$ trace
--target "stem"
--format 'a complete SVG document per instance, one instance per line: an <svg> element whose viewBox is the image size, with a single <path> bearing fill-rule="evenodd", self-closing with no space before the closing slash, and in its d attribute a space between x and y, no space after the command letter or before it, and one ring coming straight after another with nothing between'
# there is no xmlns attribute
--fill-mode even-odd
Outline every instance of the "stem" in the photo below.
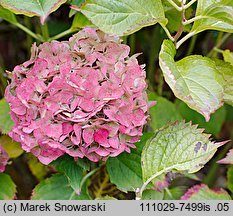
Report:
<svg viewBox="0 0 233 216"><path fill-rule="evenodd" d="M161 70L158 71L160 71L159 76L159 80L157 92L159 96L162 96L163 92L163 85L164 83L163 74Z"/></svg>
<svg viewBox="0 0 233 216"><path fill-rule="evenodd" d="M195 32L191 32L189 33L184 37L176 43L176 49L177 49L187 40L191 37L195 35L197 33Z"/></svg>
<svg viewBox="0 0 233 216"><path fill-rule="evenodd" d="M165 27L162 23L161 26L164 30L169 39L174 42L174 39L171 35L169 31L166 27L166 25Z"/></svg>
<svg viewBox="0 0 233 216"><path fill-rule="evenodd" d="M19 23L15 23L14 25L15 25L19 28L24 31L31 36L37 40L41 42L43 42L44 41L42 37L41 39L41 35L37 35L29 29L23 25Z"/></svg>
<svg viewBox="0 0 233 216"><path fill-rule="evenodd" d="M146 187L151 181L165 172L167 172L173 169L176 165L169 167L162 170L161 170L153 175L148 179L147 180L142 186L136 196L136 200L141 200L143 191L147 188Z"/></svg>
<svg viewBox="0 0 233 216"><path fill-rule="evenodd" d="M182 0L181 3L182 12L182 16L179 29L178 30L175 36L174 35L174 39L175 43L176 43L178 39L179 39L183 32L184 28L183 21L186 20L185 16L184 1L185 0Z"/></svg>
<svg viewBox="0 0 233 216"><path fill-rule="evenodd" d="M225 43L225 42L229 37L230 35L231 37L231 33L226 33L223 37L223 32L219 32L219 34L217 40L216 46L215 45L207 55L207 57L212 57L214 52L215 52L216 47L218 49Z"/></svg>
<svg viewBox="0 0 233 216"><path fill-rule="evenodd" d="M81 191L82 187L88 178L92 176L95 172L99 170L100 167L98 167L96 168L83 177L83 179L81 181L80 185L80 189Z"/></svg>
<svg viewBox="0 0 233 216"><path fill-rule="evenodd" d="M182 11L182 7L180 7L174 2L172 1L174 0L168 0L168 1L176 10L181 11Z"/></svg>
<svg viewBox="0 0 233 216"><path fill-rule="evenodd" d="M170 198L173 199L174 199L174 198L171 193L169 189L167 188L165 188L165 190Z"/></svg>
<svg viewBox="0 0 233 216"><path fill-rule="evenodd" d="M215 47L214 50L215 51L222 54L224 53L224 51Z"/></svg>
<svg viewBox="0 0 233 216"><path fill-rule="evenodd" d="M192 53L195 46L196 41L197 39L197 35L194 35L191 40L188 50L186 55L188 56L189 55Z"/></svg>
<svg viewBox="0 0 233 216"><path fill-rule="evenodd" d="M136 49L136 34L133 34L129 36L129 41L130 51L130 55L133 55L135 53Z"/></svg>
<svg viewBox="0 0 233 216"><path fill-rule="evenodd" d="M44 39L44 41L48 41L49 39L49 32L47 23L45 21L44 25L41 25L41 29L42 35Z"/></svg>
<svg viewBox="0 0 233 216"><path fill-rule="evenodd" d="M28 52L29 54L31 49L31 48L33 41L33 39L31 35L27 34L26 35L26 44ZM31 20L29 17L25 16L24 18L24 22L27 28L30 29L31 29L32 25Z"/></svg>
<svg viewBox="0 0 233 216"><path fill-rule="evenodd" d="M69 28L71 29L67 29L67 30L56 35L50 38L49 39L48 41L56 40L68 35L73 33L77 31L77 29Z"/></svg>
<svg viewBox="0 0 233 216"><path fill-rule="evenodd" d="M185 9L189 8L192 4L196 2L198 0L193 0L191 1L187 4L184 6L184 10Z"/></svg>
<svg viewBox="0 0 233 216"><path fill-rule="evenodd" d="M193 22L201 19L208 18L208 16L198 16L194 17L190 19L183 22L183 25L187 25Z"/></svg>
<svg viewBox="0 0 233 216"><path fill-rule="evenodd" d="M155 26L151 34L150 39L152 41L158 41L155 43L151 43L154 45L151 45L148 52L149 52L148 58L147 69L147 78L149 82L149 87L153 92L156 85L155 79L156 67L156 63L158 59L159 52L162 42L163 38L162 37L158 37L156 36L160 34L159 33L160 29L158 25L156 26Z"/></svg>

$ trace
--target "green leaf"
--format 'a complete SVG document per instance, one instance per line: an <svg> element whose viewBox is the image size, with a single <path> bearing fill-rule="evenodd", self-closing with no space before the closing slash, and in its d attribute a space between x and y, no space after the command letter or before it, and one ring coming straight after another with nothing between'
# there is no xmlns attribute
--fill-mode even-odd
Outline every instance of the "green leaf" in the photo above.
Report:
<svg viewBox="0 0 233 216"><path fill-rule="evenodd" d="M226 157L222 159L219 161L218 162L218 163L223 164L232 164L233 166L233 149L229 150L229 151L226 156Z"/></svg>
<svg viewBox="0 0 233 216"><path fill-rule="evenodd" d="M149 189L151 190L146 190L144 191L142 196L142 200L163 200L164 195L164 191L158 192L160 191L153 190Z"/></svg>
<svg viewBox="0 0 233 216"><path fill-rule="evenodd" d="M34 188L32 198L34 200L88 200L90 199L88 195L85 191L82 191L80 195L77 195L70 185L70 184L67 178L64 174L56 174L51 177L46 179L40 183Z"/></svg>
<svg viewBox="0 0 233 216"><path fill-rule="evenodd" d="M233 166L230 166L227 171L227 186L229 190L233 193Z"/></svg>
<svg viewBox="0 0 233 216"><path fill-rule="evenodd" d="M13 141L10 137L6 135L2 135L0 138L0 145L2 145L3 146L5 150L8 154L10 158L17 158L19 156L23 153L23 149L22 149L20 144L17 142Z"/></svg>
<svg viewBox="0 0 233 216"><path fill-rule="evenodd" d="M42 25L43 24L48 15L59 8L61 4L65 3L67 1L65 0L51 0L47 1L43 0L26 0L28 1L22 0L0 0L0 4L4 7L10 10L16 14L23 14L27 16L39 16L41 20Z"/></svg>
<svg viewBox="0 0 233 216"><path fill-rule="evenodd" d="M15 14L8 10L4 8L0 5L0 18L1 18L13 24L17 23L17 20Z"/></svg>
<svg viewBox="0 0 233 216"><path fill-rule="evenodd" d="M202 115L195 111L189 108L186 104L179 100L175 100L176 108L180 113L184 120L188 121L186 122L192 121L193 124L198 124L200 128L205 128L205 132L213 134L216 137L218 137L224 122L225 122L226 116L226 110L225 106L224 106L219 109L213 114L212 114L210 119L209 122L206 122L204 117Z"/></svg>
<svg viewBox="0 0 233 216"><path fill-rule="evenodd" d="M70 184L70 185L77 194L79 194L81 190L80 185L81 181L83 177L82 172L83 171L81 167L73 160L75 159L67 155L60 157L55 161L52 163L59 172L63 172L67 177Z"/></svg>
<svg viewBox="0 0 233 216"><path fill-rule="evenodd" d="M16 186L12 180L10 176L4 173L0 173L0 200L11 200L15 198L16 188Z"/></svg>
<svg viewBox="0 0 233 216"><path fill-rule="evenodd" d="M229 32L233 32L233 1L231 0L198 0L197 8L196 17L200 15L201 19L195 21L192 28L191 32L199 33L205 30L215 30Z"/></svg>
<svg viewBox="0 0 233 216"><path fill-rule="evenodd" d="M143 27L153 25L158 22L166 26L167 21L165 17L163 8L161 0L136 0L138 1L132 0L87 0L81 7L81 12L95 25L103 31L110 34L122 36L131 34L135 32Z"/></svg>
<svg viewBox="0 0 233 216"><path fill-rule="evenodd" d="M91 165L92 162L88 159L86 158L78 158L76 162L78 166L79 166L85 171L90 171Z"/></svg>
<svg viewBox="0 0 233 216"><path fill-rule="evenodd" d="M191 125L191 123L185 123L183 122L179 123L175 123L164 127L157 131L152 139L148 140L142 152L142 168L143 178L144 182L148 182L161 175L170 171L175 172L183 172L193 173L199 171L204 165L204 164L210 160L217 150L217 148L226 143L224 142L220 143L216 143L209 141L210 135L203 133L203 129L197 129L197 125Z"/></svg>
<svg viewBox="0 0 233 216"><path fill-rule="evenodd" d="M223 189L221 188L215 189L211 189L206 185L204 184L200 184L202 185L196 185L188 189L188 191L180 198L183 200L231 200L231 198L229 194Z"/></svg>
<svg viewBox="0 0 233 216"><path fill-rule="evenodd" d="M216 68L222 76L224 80L223 86L224 88L224 97L223 95L224 102L225 102L233 106L233 66L232 66L228 63L221 60L215 59Z"/></svg>
<svg viewBox="0 0 233 216"><path fill-rule="evenodd" d="M33 175L40 181L41 181L45 178L48 173L49 169L48 166L43 165L45 164L40 163L38 159L33 155L29 153L28 155L27 153L27 159L29 168Z"/></svg>
<svg viewBox="0 0 233 216"><path fill-rule="evenodd" d="M116 198L109 196L105 196L103 197L99 197L94 200L118 200Z"/></svg>
<svg viewBox="0 0 233 216"><path fill-rule="evenodd" d="M230 52L230 50L224 50L223 53L224 61L225 61L229 63L233 66L233 52Z"/></svg>
<svg viewBox="0 0 233 216"><path fill-rule="evenodd" d="M218 63L214 61L209 58L196 55L194 56L189 56L177 62L174 61L174 57L176 53L176 49L172 41L165 40L162 46L159 58L159 63L164 75L165 80L168 84L176 96L187 104L191 108L195 110L203 115L207 122L210 118L210 114L215 112L217 109L223 105L224 89L225 85L225 81L221 73L222 73Z"/></svg>
<svg viewBox="0 0 233 216"><path fill-rule="evenodd" d="M91 27L95 26L80 12L77 12L74 17L72 24L71 29L77 29L87 27Z"/></svg>
<svg viewBox="0 0 233 216"><path fill-rule="evenodd" d="M144 191L142 196L142 200L176 200L180 199L180 198L184 193L187 188L188 187L181 186L183 187L179 187L169 188L169 190L162 190L161 192L154 190L146 190Z"/></svg>
<svg viewBox="0 0 233 216"><path fill-rule="evenodd" d="M107 169L110 176L110 181L117 186L117 188L125 192L130 191L135 191L135 189L140 187L143 183L142 179L141 162L141 153L142 149L145 144L145 142L154 134L150 133L146 133L140 138L140 142L136 143L137 148L136 149L132 149L130 154L126 153L121 153L118 157L110 158L107 161Z"/></svg>
<svg viewBox="0 0 233 216"><path fill-rule="evenodd" d="M12 128L14 124L10 117L9 112L10 112L10 108L8 103L7 103L5 99L1 99L0 102L0 131L5 134L6 134L11 131Z"/></svg>
<svg viewBox="0 0 233 216"><path fill-rule="evenodd" d="M152 100L157 102L155 106L153 106L149 109L150 115L151 120L150 125L154 130L158 129L170 122L174 122L177 120L182 120L182 118L179 112L174 104L165 98L163 97L158 96L154 93L149 93L148 96L149 100Z"/></svg>
<svg viewBox="0 0 233 216"><path fill-rule="evenodd" d="M166 191L165 190L164 197L163 199L166 200L179 200L186 190L188 188L185 186L178 186L180 187L176 187L169 189L169 193Z"/></svg>

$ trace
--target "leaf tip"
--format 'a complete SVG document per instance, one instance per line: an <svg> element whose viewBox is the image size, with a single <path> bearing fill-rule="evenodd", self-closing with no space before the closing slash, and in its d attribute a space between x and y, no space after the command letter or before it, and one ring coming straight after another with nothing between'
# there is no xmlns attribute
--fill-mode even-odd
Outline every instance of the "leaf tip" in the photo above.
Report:
<svg viewBox="0 0 233 216"><path fill-rule="evenodd" d="M182 196L181 196L180 200L189 200L193 195L197 193L202 189L206 187L206 185L204 184L198 184L200 185L195 185L187 190L187 192Z"/></svg>
<svg viewBox="0 0 233 216"><path fill-rule="evenodd" d="M226 156L226 157L218 161L217 162L217 163L222 164L233 164L233 149L229 150L229 151ZM229 140L224 143L224 144L229 141Z"/></svg>

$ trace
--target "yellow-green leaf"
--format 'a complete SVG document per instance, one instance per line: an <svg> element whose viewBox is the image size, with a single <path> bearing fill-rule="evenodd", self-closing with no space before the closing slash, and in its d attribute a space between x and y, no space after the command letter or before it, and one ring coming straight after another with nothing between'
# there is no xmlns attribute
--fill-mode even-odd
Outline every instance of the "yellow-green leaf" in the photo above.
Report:
<svg viewBox="0 0 233 216"><path fill-rule="evenodd" d="M29 168L34 176L40 181L42 181L45 177L47 174L49 169L48 168L48 167L39 162L39 160L33 155L29 153L27 155L28 164Z"/></svg>
<svg viewBox="0 0 233 216"><path fill-rule="evenodd" d="M157 23L161 23L166 26L167 20L165 17L163 8L161 0L136 0L138 1L132 0L87 0L81 7L81 11L92 23L103 31L110 34L122 36L131 34L143 27L153 25Z"/></svg>
<svg viewBox="0 0 233 216"><path fill-rule="evenodd" d="M27 16L39 16L41 20L42 25L43 24L48 15L59 8L61 4L65 3L67 1L65 0L26 0L28 1L22 0L0 0L0 4L4 7L10 10L16 14L23 14Z"/></svg>
<svg viewBox="0 0 233 216"><path fill-rule="evenodd" d="M233 68L231 65L220 60L213 60L209 58L197 55L188 56L177 62L174 61L176 50L174 44L168 40L164 40L159 57L159 63L164 75L165 80L172 90L177 98L181 99L183 101L191 108L202 114L208 122L210 118L210 114L214 113L216 110L222 106L224 101L228 103L233 104L233 91L231 91L233 87L233 82L231 82L233 73Z"/></svg>
<svg viewBox="0 0 233 216"><path fill-rule="evenodd" d="M201 18L195 21L191 31L197 33L201 32L205 30L216 30L228 32L233 32L233 1L231 0L198 0L196 16Z"/></svg>
<svg viewBox="0 0 233 216"><path fill-rule="evenodd" d="M16 186L12 180L10 176L4 173L0 173L0 200L12 200L15 196L16 190Z"/></svg>
<svg viewBox="0 0 233 216"><path fill-rule="evenodd" d="M13 122L11 119L9 114L10 110L9 104L7 103L5 99L1 99L0 102L0 131L5 134L6 134L11 131L12 128L14 123Z"/></svg>
<svg viewBox="0 0 233 216"><path fill-rule="evenodd" d="M197 129L197 125L191 125L191 123L186 123L182 122L180 123L176 122L176 123L166 126L162 128L155 133L154 137L148 140L142 152L142 170L143 178L144 182L149 182L163 174L171 171L185 173L183 172L194 173L200 170L213 156L219 147L227 142L215 143L209 140L210 135L203 133L203 129Z"/></svg>
<svg viewBox="0 0 233 216"><path fill-rule="evenodd" d="M4 8L0 5L0 18L1 18L9 22L14 24L17 23L16 17L15 14L8 10Z"/></svg>
<svg viewBox="0 0 233 216"><path fill-rule="evenodd" d="M3 146L5 150L8 154L10 158L16 158L20 156L23 152L23 148L22 150L20 143L16 142L9 137L10 136L4 135L0 137L0 145L2 145Z"/></svg>

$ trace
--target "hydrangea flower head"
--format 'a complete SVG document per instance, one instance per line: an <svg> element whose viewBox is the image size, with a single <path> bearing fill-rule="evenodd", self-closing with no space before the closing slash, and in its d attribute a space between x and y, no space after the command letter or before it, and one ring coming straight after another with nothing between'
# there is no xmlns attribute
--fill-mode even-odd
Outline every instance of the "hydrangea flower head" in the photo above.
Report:
<svg viewBox="0 0 233 216"><path fill-rule="evenodd" d="M14 122L14 126L9 135L15 140L21 143L23 149L34 154L42 163L47 164L66 153L73 157L86 157L95 162L118 155L124 151L130 152L130 148L134 148L142 133L142 129L147 119L148 104L146 92L145 72L137 61L136 56L129 57L129 46L120 43L119 38L107 35L97 29L85 28L66 41L61 42L55 41L42 43L39 47L33 46L31 59L20 65L15 67L12 73L12 82L7 88L5 94L6 99L10 105L11 111L10 115Z"/></svg>
<svg viewBox="0 0 233 216"><path fill-rule="evenodd" d="M5 166L6 166L9 159L9 157L4 148L0 145L0 172L4 172L5 170Z"/></svg>

